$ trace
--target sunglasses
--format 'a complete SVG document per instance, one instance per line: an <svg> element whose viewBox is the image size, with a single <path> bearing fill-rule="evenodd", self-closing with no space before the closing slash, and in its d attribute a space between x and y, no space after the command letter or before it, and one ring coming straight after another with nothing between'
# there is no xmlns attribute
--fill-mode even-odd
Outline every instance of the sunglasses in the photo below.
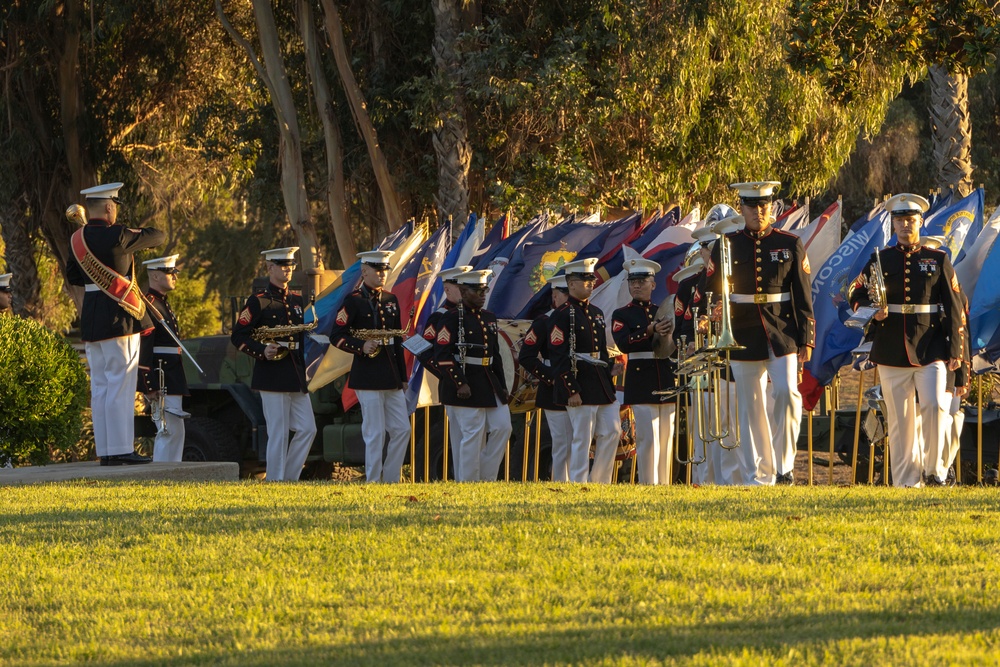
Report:
<svg viewBox="0 0 1000 667"><path fill-rule="evenodd" d="M746 197L741 199L741 203L750 208L755 208L766 205L771 203L771 197Z"/></svg>
<svg viewBox="0 0 1000 667"><path fill-rule="evenodd" d="M174 268L159 268L157 269L153 269L168 275L177 275L180 273L180 269Z"/></svg>

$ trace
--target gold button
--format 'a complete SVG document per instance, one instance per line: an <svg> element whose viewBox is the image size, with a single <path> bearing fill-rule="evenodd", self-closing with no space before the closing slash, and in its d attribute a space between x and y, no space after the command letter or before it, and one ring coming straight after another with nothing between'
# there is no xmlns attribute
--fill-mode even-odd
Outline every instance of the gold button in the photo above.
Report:
<svg viewBox="0 0 1000 667"><path fill-rule="evenodd" d="M762 292L762 288L761 287L757 287L757 292Z"/></svg>
<svg viewBox="0 0 1000 667"><path fill-rule="evenodd" d="M904 288L904 291L910 291L910 289L908 286Z"/></svg>

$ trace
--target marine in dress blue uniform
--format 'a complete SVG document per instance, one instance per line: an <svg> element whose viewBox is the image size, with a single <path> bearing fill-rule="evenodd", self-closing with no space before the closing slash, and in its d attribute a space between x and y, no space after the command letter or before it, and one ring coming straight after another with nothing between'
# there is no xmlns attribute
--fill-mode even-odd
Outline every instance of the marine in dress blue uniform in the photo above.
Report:
<svg viewBox="0 0 1000 667"><path fill-rule="evenodd" d="M549 317L569 299L565 275L552 277L548 282L552 289L552 309L536 318L525 336L518 354L519 365L539 379L534 404L543 411L549 429L552 445L552 481L569 481L569 459L571 427L565 406L557 404L554 398L554 388L557 379L552 369L548 348L549 330Z"/></svg>
<svg viewBox="0 0 1000 667"><path fill-rule="evenodd" d="M422 338L427 342L427 346L423 351L416 355L417 360L436 378L440 379L442 375L440 369L434 364L433 355L433 345L437 335L437 331L440 320L443 315L456 309L461 300L461 294L459 285L457 281L458 276L474 269L469 265L463 265L440 271L438 275L442 282L445 300L428 318L421 334Z"/></svg>
<svg viewBox="0 0 1000 667"><path fill-rule="evenodd" d="M96 453L102 465L124 465L150 462L150 458L137 455L134 451L134 410L141 331L151 328L153 323L148 314L139 319L125 310L117 301L103 292L86 273L71 251L67 264L67 280L70 284L84 287L84 297L80 314L81 338L84 342L91 379L91 403ZM85 198L88 221L82 232L89 254L99 262L127 280L135 281L134 253L160 245L165 239L164 232L151 228L134 229L117 224L119 182L91 187L81 191Z"/></svg>
<svg viewBox="0 0 1000 667"><path fill-rule="evenodd" d="M556 403L566 406L572 429L570 452L570 481L611 483L614 469L614 460L621 434L621 424L606 341L606 326L603 312L588 302L594 286L596 258L585 258L568 263L563 267L570 298L550 315L548 347L553 371L556 376L554 395ZM589 465L590 443L596 438L593 466Z"/></svg>
<svg viewBox="0 0 1000 667"><path fill-rule="evenodd" d="M390 268L391 251L371 251L357 254L362 263L362 285L346 297L337 315L330 337L333 345L354 354L348 386L356 391L362 414L362 430L366 445L366 481L398 483L410 433L410 426L404 392L407 376L401 336L385 336L380 339L365 339L358 336L359 331L403 330L398 297L383 288L386 273ZM389 440L383 456L386 434Z"/></svg>
<svg viewBox="0 0 1000 667"><path fill-rule="evenodd" d="M657 357L653 350L654 334L672 339L674 324L673 316L657 320L658 305L650 300L660 265L653 261L642 258L626 260L623 265L632 301L612 313L612 336L619 350L628 356L624 382L624 404L631 406L635 425L638 481L642 484L671 484L676 405L668 396L656 393L673 389L675 385L672 359Z"/></svg>
<svg viewBox="0 0 1000 667"><path fill-rule="evenodd" d="M801 420L802 398L798 388L798 368L810 358L815 334L808 261L800 238L772 227L771 200L779 182L755 182L730 185L739 193L741 214L745 220L745 229L725 234L731 250L732 287L730 296L732 329L737 343L746 349L731 352L732 370L739 400L741 446L749 447L746 454L755 465L755 472L749 482L755 484L793 483L794 458ZM707 277L714 301L721 297L720 243L712 252L712 273ZM768 418L768 411L759 409L764 405L768 377L771 383L774 402L773 421Z"/></svg>
<svg viewBox="0 0 1000 667"><path fill-rule="evenodd" d="M498 323L494 314L483 309L491 270L462 272L456 279L461 289L462 303L453 311L443 314L440 320L434 350L434 362L443 374L439 386L440 399L452 424L451 433L455 477L457 481L495 481L512 432L508 403L510 398L500 355Z"/></svg>
<svg viewBox="0 0 1000 667"><path fill-rule="evenodd" d="M232 331L231 340L238 350L256 359L250 388L260 392L267 429L268 441L266 455L267 477L268 481L293 481L299 478L317 431L306 380L302 333L278 336L276 342L266 343L253 339L252 334L260 327L302 325L304 321L304 304L300 293L287 288L296 264L294 257L297 246L262 251L270 282L264 290L248 298ZM290 440L288 435L290 431L295 432Z"/></svg>
<svg viewBox="0 0 1000 667"><path fill-rule="evenodd" d="M183 397L189 395L180 349L177 343L164 327L168 327L180 339L180 330L176 316L168 301L168 293L176 287L179 270L176 265L179 255L174 255L143 261L149 283L145 296L163 317L164 322L155 321L153 329L143 332L140 341L138 388L153 405L157 405L159 392L161 388L159 372L162 368L166 396L162 413L155 410L153 416L157 426L157 433L154 440L153 461L158 462L178 462L182 460L185 435L185 418L191 416L183 410Z"/></svg>
<svg viewBox="0 0 1000 667"><path fill-rule="evenodd" d="M892 475L894 486L922 486L925 477L931 485L943 484L947 473L944 451L950 401L946 392L947 372L960 369L963 353L965 328L960 286L947 253L921 244L919 234L922 217L930 205L922 196L905 193L890 198L886 203L898 244L879 251L887 304L875 314L869 328L872 344L870 360L878 365L886 405ZM871 305L868 283L875 260L874 254L852 285L850 300L854 308ZM919 442L915 413L919 406L923 442Z"/></svg>

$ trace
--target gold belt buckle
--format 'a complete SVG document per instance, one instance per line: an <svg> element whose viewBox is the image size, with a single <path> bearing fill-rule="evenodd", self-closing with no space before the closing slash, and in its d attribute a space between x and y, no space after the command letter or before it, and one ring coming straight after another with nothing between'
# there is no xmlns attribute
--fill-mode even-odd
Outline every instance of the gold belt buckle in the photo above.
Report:
<svg viewBox="0 0 1000 667"><path fill-rule="evenodd" d="M901 304L901 314L913 314L915 311L914 304Z"/></svg>
<svg viewBox="0 0 1000 667"><path fill-rule="evenodd" d="M768 303L768 294L753 294L753 300L754 304L764 304Z"/></svg>
<svg viewBox="0 0 1000 667"><path fill-rule="evenodd" d="M490 364L490 358L488 357L483 357L482 360L482 365L485 366L489 366Z"/></svg>
<svg viewBox="0 0 1000 667"><path fill-rule="evenodd" d="M592 352L588 354L590 354L591 358L598 359L600 358L600 353L598 352Z"/></svg>

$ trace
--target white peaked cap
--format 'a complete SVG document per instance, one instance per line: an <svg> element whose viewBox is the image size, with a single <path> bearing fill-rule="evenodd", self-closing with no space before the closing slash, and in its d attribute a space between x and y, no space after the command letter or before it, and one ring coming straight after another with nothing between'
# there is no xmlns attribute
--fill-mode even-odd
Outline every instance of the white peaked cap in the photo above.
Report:
<svg viewBox="0 0 1000 667"><path fill-rule="evenodd" d="M655 275L661 268L660 264L654 261L642 258L626 260L623 264L623 271L628 271L629 277L650 276Z"/></svg>
<svg viewBox="0 0 1000 667"><path fill-rule="evenodd" d="M922 214L928 210L930 206L928 200L919 195L908 193L901 193L889 198L885 204L885 210L890 212L891 215L899 215Z"/></svg>
<svg viewBox="0 0 1000 667"><path fill-rule="evenodd" d="M440 271L438 274L442 281L455 283L457 277L464 273L471 271L473 267L469 265L462 265Z"/></svg>
<svg viewBox="0 0 1000 667"><path fill-rule="evenodd" d="M725 218L713 224L712 229L716 234L726 234L744 229L745 225L745 218L741 215L737 215Z"/></svg>
<svg viewBox="0 0 1000 667"><path fill-rule="evenodd" d="M362 263L377 268L389 269L390 265L390 259L393 255L395 251L379 250L371 251L357 253L356 256L360 259Z"/></svg>
<svg viewBox="0 0 1000 667"><path fill-rule="evenodd" d="M8 290L10 287L10 282L13 275L12 273L8 273L0 275L0 290Z"/></svg>
<svg viewBox="0 0 1000 667"><path fill-rule="evenodd" d="M718 237L718 234L712 230L712 225L701 227L692 233L692 237L699 243L705 243L713 241Z"/></svg>
<svg viewBox="0 0 1000 667"><path fill-rule="evenodd" d="M481 270L464 272L457 276L456 281L459 285L476 286L487 286L489 283L489 279L493 272L491 269L485 269Z"/></svg>
<svg viewBox="0 0 1000 667"><path fill-rule="evenodd" d="M149 270L169 268L176 268L176 263L179 257L179 254L170 255L170 256L147 260L141 263Z"/></svg>
<svg viewBox="0 0 1000 667"><path fill-rule="evenodd" d="M598 258L586 258L566 263L563 267L563 271L566 276L575 275L593 275Z"/></svg>
<svg viewBox="0 0 1000 667"><path fill-rule="evenodd" d="M568 289L567 283L565 275L559 275L553 277L547 281L548 285L555 289L556 288L565 290Z"/></svg>
<svg viewBox="0 0 1000 667"><path fill-rule="evenodd" d="M730 188L736 190L741 198L761 198L773 196L776 190L781 186L781 182L771 181L757 181L753 182L747 182L730 184Z"/></svg>
<svg viewBox="0 0 1000 667"><path fill-rule="evenodd" d="M673 280L678 283L689 277L694 275L700 272L704 265L704 260L700 257L696 257L689 265L677 271L673 276Z"/></svg>
<svg viewBox="0 0 1000 667"><path fill-rule="evenodd" d="M118 182L116 183L103 184L81 190L80 194L84 195L86 199L110 199L118 196L119 190L123 187L123 183Z"/></svg>
<svg viewBox="0 0 1000 667"><path fill-rule="evenodd" d="M260 254L264 256L265 260L280 264L283 263L295 263L294 255L299 249L299 247L287 247L283 248L279 248L262 251Z"/></svg>
<svg viewBox="0 0 1000 667"><path fill-rule="evenodd" d="M947 241L945 237L939 236L926 236L921 238L921 243L922 245L932 249L939 249L943 247L947 247Z"/></svg>

